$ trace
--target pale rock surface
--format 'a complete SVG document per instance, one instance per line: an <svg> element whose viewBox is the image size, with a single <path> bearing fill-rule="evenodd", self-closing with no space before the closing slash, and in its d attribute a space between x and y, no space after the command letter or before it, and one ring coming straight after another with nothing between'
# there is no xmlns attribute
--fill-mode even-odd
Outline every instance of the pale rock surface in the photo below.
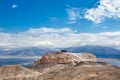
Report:
<svg viewBox="0 0 120 80"><path fill-rule="evenodd" d="M28 77L35 75L40 75L40 73L36 71L31 70L27 68L25 68L21 66L17 65L7 65L5 66L1 66L0 69L0 80L2 80L4 78L5 79L10 78L8 79L12 78L16 78L15 77L19 78L23 78L27 76Z"/></svg>
<svg viewBox="0 0 120 80"><path fill-rule="evenodd" d="M80 61L89 61L96 62L97 60L96 61L96 56L90 53L85 52L81 52L83 53L76 54L80 59Z"/></svg>

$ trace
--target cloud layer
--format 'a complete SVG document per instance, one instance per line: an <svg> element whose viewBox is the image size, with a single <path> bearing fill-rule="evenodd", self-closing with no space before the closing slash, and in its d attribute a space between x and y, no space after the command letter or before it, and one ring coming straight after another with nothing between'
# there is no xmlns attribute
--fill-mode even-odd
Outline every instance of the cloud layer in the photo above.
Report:
<svg viewBox="0 0 120 80"><path fill-rule="evenodd" d="M101 22L106 18L111 18L116 19L120 18L120 0L100 0L100 5L96 8L88 9L85 13L85 18L92 21L96 23L100 23Z"/></svg>
<svg viewBox="0 0 120 80"><path fill-rule="evenodd" d="M38 28L36 29L32 28L25 32L20 33L16 34L0 33L0 46L9 47L13 47L11 48L18 47L27 47L40 46L44 46L52 48L65 47L76 46L93 45L109 46L111 47L120 48L120 32L113 32L97 33L77 33L72 30L73 29L67 28L56 29L54 28L47 28L43 27L45 28Z"/></svg>
<svg viewBox="0 0 120 80"><path fill-rule="evenodd" d="M99 0L99 5L96 7L88 9L84 9L82 10L79 8L74 8L72 7L67 9L68 19L71 21L68 23L76 23L78 19L79 19L83 18L91 21L95 23L100 23L106 19L120 19L120 0Z"/></svg>

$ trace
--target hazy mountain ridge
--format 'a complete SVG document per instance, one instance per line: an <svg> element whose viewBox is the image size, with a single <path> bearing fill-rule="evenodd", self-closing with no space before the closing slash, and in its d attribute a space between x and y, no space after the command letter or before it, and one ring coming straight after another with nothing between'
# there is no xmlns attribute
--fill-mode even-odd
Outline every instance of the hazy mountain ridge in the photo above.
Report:
<svg viewBox="0 0 120 80"><path fill-rule="evenodd" d="M88 52L92 53L98 57L101 58L119 58L120 60L120 50L114 48L102 46L80 46L76 47L65 48L67 51L72 52L78 53L83 52Z"/></svg>
<svg viewBox="0 0 120 80"><path fill-rule="evenodd" d="M53 49L42 47L28 47L24 48L17 48L8 50L4 49L1 50L0 48L0 56L6 56L4 55L9 56L41 56L46 53L54 51Z"/></svg>
<svg viewBox="0 0 120 80"><path fill-rule="evenodd" d="M101 46L78 46L76 47L77 46L73 47L65 48L54 49L43 47L32 47L20 48L12 49L0 48L0 56L28 56L26 57L35 56L41 56L47 53L62 50L60 49L64 49L68 51L69 52L79 53L82 52L88 52L92 53L98 57L101 58L116 58L120 59L120 50L109 47Z"/></svg>

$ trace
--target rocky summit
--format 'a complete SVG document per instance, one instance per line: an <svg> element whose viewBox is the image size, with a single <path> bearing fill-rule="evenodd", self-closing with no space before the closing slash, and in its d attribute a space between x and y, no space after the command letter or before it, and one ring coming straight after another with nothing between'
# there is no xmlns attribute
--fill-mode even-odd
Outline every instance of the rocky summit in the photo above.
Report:
<svg viewBox="0 0 120 80"><path fill-rule="evenodd" d="M81 53L72 53L64 51L60 51L62 52L56 52L48 53L44 55L38 60L35 61L33 66L29 67L30 68L25 68L21 66L12 65L2 66L0 68L0 80L119 80L120 78L120 68L104 62L97 62L96 60L96 56L90 53L85 52Z"/></svg>
<svg viewBox="0 0 120 80"><path fill-rule="evenodd" d="M37 65L44 64L55 64L53 63L58 64L64 64L73 63L77 63L83 61L90 61L94 62L95 61L96 63L96 56L90 53L84 53L86 52L82 53L76 54L75 53L65 52L52 52L54 53L49 53L44 55L43 57L42 55L42 58L34 62L36 63L33 64Z"/></svg>
<svg viewBox="0 0 120 80"><path fill-rule="evenodd" d="M59 68L59 70L67 67L71 67L82 61L89 61L96 62L96 58L95 55L94 55L90 53L83 53L77 54L68 52L64 52L60 51L62 52L54 52L46 54L40 59L34 62L34 67L33 65L34 70L36 70L42 72L42 73L47 71L47 72L55 70L58 70Z"/></svg>

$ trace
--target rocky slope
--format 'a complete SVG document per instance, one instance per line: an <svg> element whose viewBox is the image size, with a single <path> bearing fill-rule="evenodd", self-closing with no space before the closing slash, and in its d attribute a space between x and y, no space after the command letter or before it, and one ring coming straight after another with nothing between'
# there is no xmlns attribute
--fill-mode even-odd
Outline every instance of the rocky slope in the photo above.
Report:
<svg viewBox="0 0 120 80"><path fill-rule="evenodd" d="M28 78L34 76L38 76L40 73L36 71L31 70L27 68L21 67L23 66L15 65L9 65L5 66L1 66L0 69L0 80L8 80L6 79L11 80L18 80L20 78L21 79Z"/></svg>
<svg viewBox="0 0 120 80"><path fill-rule="evenodd" d="M67 68L61 69L63 70L54 71L41 75L43 77L39 77L39 80L119 80L120 78L120 68L114 67L109 65L109 64L101 63L91 62L93 63L89 62L85 63L87 62L80 62L80 63L73 67Z"/></svg>
<svg viewBox="0 0 120 80"><path fill-rule="evenodd" d="M34 65L28 69L20 66L1 66L0 69L0 80L119 80L120 78L120 68L103 62L96 62L96 58L93 54L89 53L85 53L77 54L77 55L73 53L63 52L52 52L54 53L49 53L44 55L41 59L35 61Z"/></svg>

